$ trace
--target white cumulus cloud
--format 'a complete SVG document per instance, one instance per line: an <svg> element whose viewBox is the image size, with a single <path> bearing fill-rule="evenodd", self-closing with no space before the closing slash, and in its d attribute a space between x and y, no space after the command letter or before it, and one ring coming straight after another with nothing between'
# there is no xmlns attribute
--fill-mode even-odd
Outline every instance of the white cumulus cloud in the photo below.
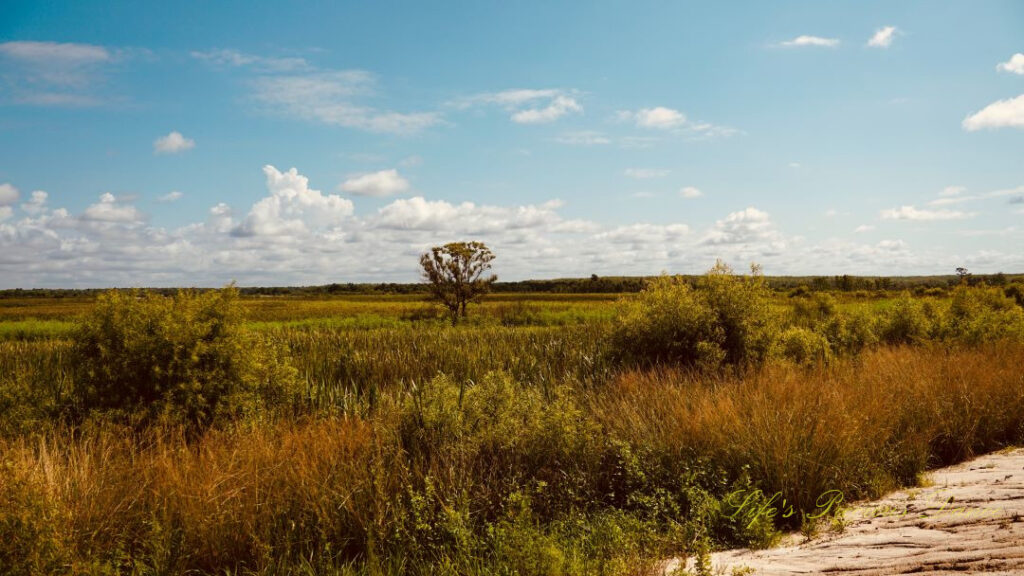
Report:
<svg viewBox="0 0 1024 576"><path fill-rule="evenodd" d="M884 26L876 31L872 37L867 41L867 46L879 48L888 48L892 43L898 31L898 29L894 26Z"/></svg>
<svg viewBox="0 0 1024 576"><path fill-rule="evenodd" d="M173 131L165 136L156 139L153 143L154 154L174 154L186 151L195 147L194 140L184 137L179 131Z"/></svg>
<svg viewBox="0 0 1024 576"><path fill-rule="evenodd" d="M89 206L85 210L81 218L84 221L111 223L138 223L145 219L144 215L132 204L120 201L112 193L105 193L100 196L100 201Z"/></svg>
<svg viewBox="0 0 1024 576"><path fill-rule="evenodd" d="M683 198L690 199L697 198L703 196L703 192L699 189L695 187L691 186L686 186L679 190L679 195Z"/></svg>
<svg viewBox="0 0 1024 576"><path fill-rule="evenodd" d="M0 206L4 206L14 204L17 202L20 196L19 190L10 183L0 184Z"/></svg>
<svg viewBox="0 0 1024 576"><path fill-rule="evenodd" d="M45 211L48 197L48 193L41 190L36 190L31 193L30 200L21 204L21 209L29 215L36 215Z"/></svg>
<svg viewBox="0 0 1024 576"><path fill-rule="evenodd" d="M997 70L1008 72L1020 75L1024 75L1024 53L1015 53L1008 61L997 65Z"/></svg>
<svg viewBox="0 0 1024 576"><path fill-rule="evenodd" d="M1014 98L1000 100L989 105L964 119L962 123L963 128L968 131L975 131L987 128L993 128L1014 127L1019 128L1024 127L1024 93Z"/></svg>
<svg viewBox="0 0 1024 576"><path fill-rule="evenodd" d="M254 204L246 217L232 232L235 236L279 236L299 234L312 230L335 228L343 224L348 217L352 215L354 208L352 201L337 195L324 195L318 190L309 188L308 178L299 174L295 167L283 173L270 164L263 167L267 188L270 194Z"/></svg>
<svg viewBox="0 0 1024 576"><path fill-rule="evenodd" d="M357 195L383 197L401 193L407 191L410 187L408 180L401 176L396 169L388 169L354 176L346 180L338 186L340 190Z"/></svg>
<svg viewBox="0 0 1024 576"><path fill-rule="evenodd" d="M765 246L772 251L776 252L785 247L781 234L776 231L769 214L754 207L749 207L744 210L731 213L725 218L716 222L714 227L704 236L703 243L709 245L759 244Z"/></svg>
<svg viewBox="0 0 1024 576"><path fill-rule="evenodd" d="M199 221L168 229L151 224L132 204L130 197L106 194L80 214L44 205L55 200L35 194L21 205L39 204L36 213L0 209L0 287L34 286L56 287L221 285L235 279L242 285L306 285L340 281L416 281L418 255L433 245L460 240L484 240L498 255L494 270L504 279L656 274L661 271L699 274L719 257L739 268L750 261L763 263L767 274L932 274L945 269L951 259L978 270L1024 269L1024 255L1013 249L1021 231L1007 228L1007 249L970 252L957 245L912 247L908 239L890 236L869 243L830 238L808 242L778 230L767 212L751 207L709 223L683 218L660 223L626 222L605 225L567 216L564 204L556 200L532 204L483 204L417 197L397 199L366 215L356 215L348 198L320 193L295 169L283 172L271 166L264 167L267 191L236 212L225 203L212 202ZM978 195L1009 200L1024 194L1020 186Z"/></svg>
<svg viewBox="0 0 1024 576"><path fill-rule="evenodd" d="M625 111L620 113L620 117L633 120L638 127L658 129L668 129L680 127L686 122L686 116L677 110L665 107L658 106L658 107L640 109L634 112Z"/></svg>

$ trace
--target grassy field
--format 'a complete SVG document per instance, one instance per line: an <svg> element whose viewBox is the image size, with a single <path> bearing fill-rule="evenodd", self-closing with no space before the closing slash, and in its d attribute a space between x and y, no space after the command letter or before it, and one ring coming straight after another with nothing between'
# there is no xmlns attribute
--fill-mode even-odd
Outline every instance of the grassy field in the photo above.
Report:
<svg viewBox="0 0 1024 576"><path fill-rule="evenodd" d="M817 517L819 495L836 489L849 501L915 482L921 471L1024 440L1024 312L1009 290L979 286L919 293L770 290L744 277L713 276L692 286L665 282L639 294L491 294L454 328L423 295L249 296L236 300L238 345L217 351L252 362L253 386L228 391L217 412L188 395L203 383L204 347L192 348L158 377L185 384L133 408L113 404L94 371L111 367L82 362L83 324L110 329L94 298L0 298L0 572L15 574L349 573L354 574L644 574L669 555L700 555L720 546L771 544L782 529L820 530L842 525L833 512ZM199 316L167 328L133 319L132 339L199 347L183 335ZM152 370L162 349L140 348L111 371ZM734 499L739 493L778 515L749 515ZM109 313L142 314L128 299L107 303ZM202 415L202 425L178 412L183 402ZM185 297L179 306L204 306Z"/></svg>

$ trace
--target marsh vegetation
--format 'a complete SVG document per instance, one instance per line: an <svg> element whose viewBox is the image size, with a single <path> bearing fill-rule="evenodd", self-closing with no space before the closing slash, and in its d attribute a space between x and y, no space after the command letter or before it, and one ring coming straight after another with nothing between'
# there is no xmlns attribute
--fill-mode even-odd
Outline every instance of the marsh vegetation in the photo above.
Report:
<svg viewBox="0 0 1024 576"><path fill-rule="evenodd" d="M759 273L737 274L720 263L701 278L653 278L639 294L494 293L482 299L458 325L422 295L244 295L234 288L161 294L125 291L66 298L0 299L0 571L15 574L280 574L643 574L666 556L699 554L720 546L769 546L784 529L809 528L819 495L839 489L849 501L913 483L922 471L1024 440L1024 315L1014 278L1002 286L964 283L930 290L839 291L810 286L775 290ZM781 496L801 514L752 519L737 516L728 495L751 489Z"/></svg>

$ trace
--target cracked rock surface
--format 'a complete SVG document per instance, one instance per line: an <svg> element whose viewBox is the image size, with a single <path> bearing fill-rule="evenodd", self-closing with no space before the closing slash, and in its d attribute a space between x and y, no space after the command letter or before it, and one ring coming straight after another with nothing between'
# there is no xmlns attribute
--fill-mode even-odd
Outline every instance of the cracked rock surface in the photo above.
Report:
<svg viewBox="0 0 1024 576"><path fill-rule="evenodd" d="M1024 448L991 454L929 473L926 486L892 493L879 500L855 503L845 510L845 529L836 533L826 533L809 540L799 535L789 535L779 547L763 550L732 550L712 554L713 572L727 575L746 568L748 574L771 576L821 574L839 574L854 576L924 573L931 575L984 573L1024 575ZM668 574L679 565L679 561L670 561L664 568Z"/></svg>

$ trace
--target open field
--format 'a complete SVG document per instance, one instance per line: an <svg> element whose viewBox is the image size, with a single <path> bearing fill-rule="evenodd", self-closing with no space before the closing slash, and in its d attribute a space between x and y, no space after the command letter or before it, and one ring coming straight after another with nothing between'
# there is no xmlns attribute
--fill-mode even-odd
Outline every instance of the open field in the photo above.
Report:
<svg viewBox="0 0 1024 576"><path fill-rule="evenodd" d="M1024 441L1024 312L1008 287L965 286L926 293L769 290L750 277L717 274L690 285L665 280L638 294L491 294L454 328L423 295L243 296L234 301L242 345L224 352L253 358L260 385L230 393L215 412L171 391L128 410L86 386L96 376L80 366L81 324L108 330L119 314L144 314L171 301L130 296L97 304L95 297L0 299L0 564L10 573L203 573L644 574L674 555L700 559L725 546L771 546L785 529L820 530L833 517L812 518L821 494L839 490L849 502L915 484L926 470ZM786 504L758 495L756 505L779 514L748 516L732 497L739 491L779 494ZM136 319L125 334L143 341L164 329ZM189 321L159 337L174 343L196 321ZM135 351L124 363L117 371L137 370ZM177 306L206 306L184 298Z"/></svg>

